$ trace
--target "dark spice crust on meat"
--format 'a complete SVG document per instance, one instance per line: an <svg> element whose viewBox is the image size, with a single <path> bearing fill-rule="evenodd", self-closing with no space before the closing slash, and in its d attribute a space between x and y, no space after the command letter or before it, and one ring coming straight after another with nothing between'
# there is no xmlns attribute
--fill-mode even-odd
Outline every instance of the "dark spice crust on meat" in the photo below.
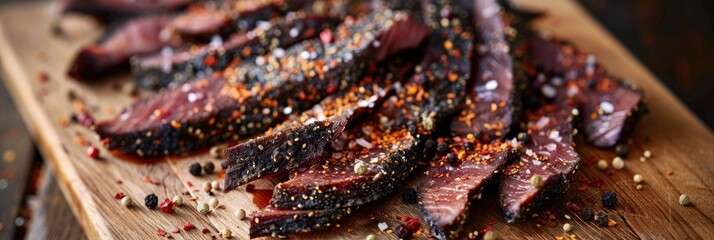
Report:
<svg viewBox="0 0 714 240"><path fill-rule="evenodd" d="M247 63L225 71L229 84L222 78L193 81L171 90L160 93L134 105L124 112L115 120L99 124L97 131L102 138L108 138L108 148L140 156L154 156L178 154L210 146L217 143L255 135L263 132L286 117L284 109L288 107L298 112L313 106L323 98L355 83L368 60L382 60L405 49L413 49L422 44L428 33L424 26L411 20L404 13L387 11L374 14L338 27L336 31L336 44L324 44L317 40L304 42L290 48L282 59L270 54L264 64ZM405 37L409 41L404 41L397 37ZM134 123L127 127L126 122Z"/></svg>
<svg viewBox="0 0 714 240"><path fill-rule="evenodd" d="M279 237L289 233L296 233L307 232L332 226L343 217L353 212L351 208L341 208L318 210L294 210L276 209L268 206L267 208L254 213L249 216L251 220L250 233L251 238L266 236Z"/></svg>
<svg viewBox="0 0 714 240"><path fill-rule="evenodd" d="M146 57L141 57L132 62L132 70L139 86L150 89L156 89L171 86L175 86L198 77L207 76L212 73L220 71L232 65L237 65L243 61L254 61L256 57L270 53L275 49L289 47L297 42L315 37L320 31L334 27L337 23L336 19L324 16L306 15L300 12L294 15L274 21L269 27L254 29L249 32L243 32L237 33L226 40L217 43L210 43L200 46L198 51L194 45L186 49L177 50L169 54L161 53ZM290 33L296 31L296 35Z"/></svg>
<svg viewBox="0 0 714 240"><path fill-rule="evenodd" d="M309 163L321 156L325 147L342 132L346 124L346 120L337 121L318 121L296 128L291 128L266 136L257 138L224 150L227 161L225 192L234 189L240 185L265 176L261 174L271 175L278 172L296 168L302 164Z"/></svg>

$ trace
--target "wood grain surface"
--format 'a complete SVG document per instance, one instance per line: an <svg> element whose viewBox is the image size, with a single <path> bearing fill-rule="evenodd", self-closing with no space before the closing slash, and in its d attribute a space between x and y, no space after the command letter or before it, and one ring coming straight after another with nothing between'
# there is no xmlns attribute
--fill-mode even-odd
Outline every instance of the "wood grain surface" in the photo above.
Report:
<svg viewBox="0 0 714 240"><path fill-rule="evenodd" d="M195 209L197 202L206 202L212 197L198 188L202 183L219 178L220 174L200 177L191 176L187 169L191 163L213 161L218 166L220 162L205 154L191 156L162 158L151 164L121 160L103 149L100 161L86 157L86 147L78 137L99 147L95 134L78 125L61 126L60 121L73 111L67 96L71 90L81 97L98 120L110 119L124 106L131 102L133 98L116 90L131 78L126 74L95 84L79 84L65 77L68 62L82 45L97 37L100 29L89 20L77 17L65 17L60 22L65 32L61 36L53 35L51 27L57 20L57 5L53 2L19 4L0 9L0 58L8 86L40 149L53 166L61 189L89 239L127 239L158 238L156 232L160 228L176 239L208 238L197 229L170 233L190 221L199 228L209 228L211 236L228 227L238 239L246 239L249 222L237 218L233 213L241 208L249 212L258 209L253 198L267 198L261 194L248 193L243 188L227 193L217 193L216 197L224 207L202 216ZM593 165L583 167L576 179L602 180L602 188L584 186L581 181L575 181L568 193L548 207L555 219L541 220L545 214L514 224L505 224L493 189L485 191L482 200L474 202L471 217L466 227L467 231L481 230L488 226L504 238L522 238L547 239L572 235L587 239L678 238L714 238L714 136L636 60L575 3L568 0L530 1L518 0L524 8L546 11L548 16L535 25L592 53L615 74L640 86L646 92L652 110L637 126L629 141L631 152L622 171L600 171ZM378 231L377 223L386 221L393 229L399 222L395 217L403 215L420 216L418 205L404 205L398 196L391 196L365 206L330 229L298 237L362 239L369 234L375 234L381 239L397 237ZM596 223L582 221L577 213L569 210L564 202L580 197L582 206L606 212L618 223L613 227L598 227ZM171 215L142 206L144 195L156 193L161 200L178 195L184 196L185 204ZM578 151L583 158L612 159L613 151L593 148L578 138ZM619 200L617 208L608 211L602 208L599 198L604 190L617 191ZM125 209L113 196L120 191L132 197L136 205ZM644 189L637 191L631 176L638 173L645 177ZM693 202L687 206L678 206L677 199L682 192L688 194ZM256 183L256 189L271 190L273 182L267 180ZM655 156L646 162L640 162L638 158L646 148ZM561 226L569 222L575 229L569 233L564 233ZM47 73L49 81L38 81L40 73ZM187 201L194 196L197 201ZM376 215L372 221L369 214Z"/></svg>

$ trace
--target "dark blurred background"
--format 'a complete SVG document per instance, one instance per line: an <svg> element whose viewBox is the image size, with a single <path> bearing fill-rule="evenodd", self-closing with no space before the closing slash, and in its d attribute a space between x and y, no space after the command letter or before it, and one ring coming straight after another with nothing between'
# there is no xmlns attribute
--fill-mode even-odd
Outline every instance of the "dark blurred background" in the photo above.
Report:
<svg viewBox="0 0 714 240"><path fill-rule="evenodd" d="M714 0L575 0L580 2L585 8L697 115L711 128L714 128ZM0 83L0 111L4 115L0 120L0 151L4 159L0 163L0 206L0 239L43 238L59 233L62 239L86 239L70 211L53 178L51 171L46 171L41 158L34 147L3 85ZM34 1L38 0L0 0L0 6L11 2Z"/></svg>
<svg viewBox="0 0 714 240"><path fill-rule="evenodd" d="M714 125L714 1L708 0L578 0L582 5L631 52L695 113L712 129Z"/></svg>

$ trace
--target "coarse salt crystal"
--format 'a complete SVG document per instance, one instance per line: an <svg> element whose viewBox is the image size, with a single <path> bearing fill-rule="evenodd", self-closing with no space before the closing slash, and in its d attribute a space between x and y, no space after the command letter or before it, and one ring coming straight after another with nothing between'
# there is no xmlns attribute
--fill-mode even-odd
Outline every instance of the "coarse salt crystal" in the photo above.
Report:
<svg viewBox="0 0 714 240"><path fill-rule="evenodd" d="M380 231L384 231L388 229L388 227L387 223L383 222L379 222L381 223L378 223L378 227Z"/></svg>
<svg viewBox="0 0 714 240"><path fill-rule="evenodd" d="M484 86L486 90L494 90L498 87L498 83L497 81L492 79L493 80L488 81L485 85L486 86Z"/></svg>
<svg viewBox="0 0 714 240"><path fill-rule="evenodd" d="M614 112L615 108L615 107L612 103L605 101L604 101L599 104L600 109L602 110L605 115L608 115Z"/></svg>
<svg viewBox="0 0 714 240"><path fill-rule="evenodd" d="M546 145L547 150L550 151L555 151L557 149L557 145L553 143L550 143Z"/></svg>

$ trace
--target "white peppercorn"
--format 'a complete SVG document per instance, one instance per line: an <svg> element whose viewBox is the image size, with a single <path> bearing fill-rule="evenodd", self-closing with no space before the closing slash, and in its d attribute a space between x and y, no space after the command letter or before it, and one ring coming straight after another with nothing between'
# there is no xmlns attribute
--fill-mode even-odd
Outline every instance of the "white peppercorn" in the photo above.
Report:
<svg viewBox="0 0 714 240"><path fill-rule="evenodd" d="M124 196L121 200L121 204L126 207L130 207L132 204L133 200L128 196Z"/></svg>
<svg viewBox="0 0 714 240"><path fill-rule="evenodd" d="M183 202L183 200L179 195L175 195L172 200L172 201L176 206L180 206Z"/></svg>
<svg viewBox="0 0 714 240"><path fill-rule="evenodd" d="M680 194L679 200L679 204L683 206L688 205L691 201L688 195L684 194L682 194L681 196Z"/></svg>
<svg viewBox="0 0 714 240"><path fill-rule="evenodd" d="M197 207L197 210L202 214L208 214L210 211L209 205L206 203L199 203Z"/></svg>
<svg viewBox="0 0 714 240"><path fill-rule="evenodd" d="M209 203L212 208L216 208L219 204L219 203L218 199L214 198L212 198Z"/></svg>
<svg viewBox="0 0 714 240"><path fill-rule="evenodd" d="M601 170L606 170L608 168L608 164L606 160L602 159L600 159L597 163L597 167Z"/></svg>
<svg viewBox="0 0 714 240"><path fill-rule="evenodd" d="M615 157L612 162L612 166L617 170L620 170L624 168L625 164L625 163L622 158L618 157Z"/></svg>

